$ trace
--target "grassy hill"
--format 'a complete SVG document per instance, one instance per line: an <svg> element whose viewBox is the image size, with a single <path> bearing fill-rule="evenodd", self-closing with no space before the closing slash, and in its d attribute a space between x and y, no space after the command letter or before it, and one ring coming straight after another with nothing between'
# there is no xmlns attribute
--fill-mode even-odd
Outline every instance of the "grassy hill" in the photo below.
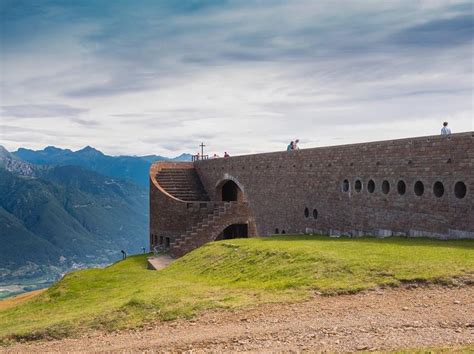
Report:
<svg viewBox="0 0 474 354"><path fill-rule="evenodd" d="M138 326L151 319L169 320L179 317L189 317L205 309L241 307L269 302L298 301L308 298L315 290L329 294L357 291L376 286L396 286L403 282L433 282L448 283L459 277L469 282L474 281L474 242L469 240L457 241L444 241L424 239L402 239L398 238L380 239L369 238L355 239L308 236L285 236L287 237L227 240L208 244L175 261L172 265L161 271L150 271L146 269L146 257L142 255L132 257L104 269L92 269L77 271L69 274L41 295L12 307L5 303L0 303L0 338L4 340L24 338L59 337L73 335L87 329L113 329Z"/></svg>

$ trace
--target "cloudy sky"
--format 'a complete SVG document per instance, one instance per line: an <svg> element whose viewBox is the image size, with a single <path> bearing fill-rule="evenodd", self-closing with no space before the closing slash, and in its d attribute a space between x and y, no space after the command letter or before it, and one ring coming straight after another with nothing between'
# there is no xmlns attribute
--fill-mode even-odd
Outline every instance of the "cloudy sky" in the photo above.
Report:
<svg viewBox="0 0 474 354"><path fill-rule="evenodd" d="M183 152L196 152L201 141L207 144L210 152L240 154L284 149L289 140L299 137L302 148L424 135L438 134L442 121L448 120L454 132L474 130L473 106L474 12L472 1L348 1L288 1L274 0L236 1L30 0L0 0L1 39L0 143L12 151L21 146L38 149L50 144L75 150L89 144L109 154L158 154L173 156Z"/></svg>

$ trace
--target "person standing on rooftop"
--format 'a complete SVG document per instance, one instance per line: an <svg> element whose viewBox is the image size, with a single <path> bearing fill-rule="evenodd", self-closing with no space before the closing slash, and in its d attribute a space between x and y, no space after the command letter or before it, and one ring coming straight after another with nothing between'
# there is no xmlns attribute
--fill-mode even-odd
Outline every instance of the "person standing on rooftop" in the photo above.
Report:
<svg viewBox="0 0 474 354"><path fill-rule="evenodd" d="M299 139L296 139L294 142L293 146L293 150L299 150L299 145L298 147L299 141Z"/></svg>
<svg viewBox="0 0 474 354"><path fill-rule="evenodd" d="M450 135L451 133L451 131L449 127L448 126L448 122L444 122L443 125L442 129L441 130L441 135Z"/></svg>

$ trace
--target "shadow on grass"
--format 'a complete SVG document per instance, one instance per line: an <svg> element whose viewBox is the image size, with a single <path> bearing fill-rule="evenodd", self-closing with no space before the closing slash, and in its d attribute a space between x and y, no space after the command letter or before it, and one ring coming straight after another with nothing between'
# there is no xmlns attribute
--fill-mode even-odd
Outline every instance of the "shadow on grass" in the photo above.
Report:
<svg viewBox="0 0 474 354"><path fill-rule="evenodd" d="M418 247L416 246L425 247L427 246L434 247L470 249L474 250L474 240L468 239L443 240L432 238L419 238L397 237L393 236L384 238L379 238L371 236L355 237L342 236L338 237L334 237L318 235L286 235L284 236L274 236L262 238L263 242L272 241L300 241L335 242L358 242L372 244L389 244L403 246Z"/></svg>

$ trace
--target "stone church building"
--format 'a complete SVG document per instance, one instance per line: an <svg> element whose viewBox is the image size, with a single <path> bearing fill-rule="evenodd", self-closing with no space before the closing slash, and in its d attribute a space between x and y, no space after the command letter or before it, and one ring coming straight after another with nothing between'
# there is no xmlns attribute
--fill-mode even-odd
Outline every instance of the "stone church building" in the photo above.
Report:
<svg viewBox="0 0 474 354"><path fill-rule="evenodd" d="M447 136L430 136L406 139L258 154L196 161L191 163L157 162L150 168L150 247L164 249L177 258L210 241L229 238L311 233L332 236L346 235L351 237L372 236L434 237L443 239L474 238L474 131Z"/></svg>

